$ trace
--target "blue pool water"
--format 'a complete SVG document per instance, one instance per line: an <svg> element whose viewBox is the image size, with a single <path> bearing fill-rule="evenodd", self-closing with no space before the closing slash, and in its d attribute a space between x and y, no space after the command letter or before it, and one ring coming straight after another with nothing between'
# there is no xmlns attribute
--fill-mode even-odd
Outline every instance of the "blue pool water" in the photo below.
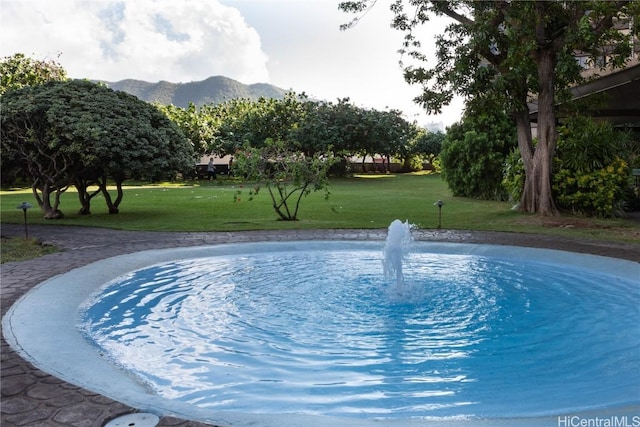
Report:
<svg viewBox="0 0 640 427"><path fill-rule="evenodd" d="M404 261L402 283L383 277L381 249L371 245L314 246L311 250L268 249L165 262L140 269L112 281L83 304L80 326L87 339L114 362L143 381L161 397L213 410L265 414L303 414L361 418L410 419L449 417L533 417L640 404L640 287L637 281L544 257L543 261L511 256L434 251L433 246L414 243Z"/></svg>

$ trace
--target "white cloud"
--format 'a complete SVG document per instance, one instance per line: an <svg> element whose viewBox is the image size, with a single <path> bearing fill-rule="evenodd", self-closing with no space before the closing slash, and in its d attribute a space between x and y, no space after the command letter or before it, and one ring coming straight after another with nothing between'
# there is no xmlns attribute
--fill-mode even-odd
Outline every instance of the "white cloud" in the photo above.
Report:
<svg viewBox="0 0 640 427"><path fill-rule="evenodd" d="M20 52L40 58L53 56L58 52L63 52L60 61L71 76L110 80L133 78L151 81L165 80L172 81L201 80L213 75L223 75L248 83L268 81L267 58L262 50L259 34L249 27L237 10L214 1L183 0L179 2L166 0L103 1L2 1L1 51L3 56Z"/></svg>
<svg viewBox="0 0 640 427"><path fill-rule="evenodd" d="M213 75L222 75L247 83L265 82L327 100L349 97L357 106L380 109L391 108L403 110L407 118L423 123L442 120L448 125L460 118L460 101L439 116L428 116L412 100L420 91L420 87L410 86L404 81L397 51L402 46L402 34L390 28L391 15L385 3L380 3L353 29L341 32L338 27L352 17L337 10L339 0L0 0L0 57L20 52L37 59L56 58L72 77L113 81L130 78L152 81L188 82L202 80ZM425 28L421 38L424 48L428 49L434 33L442 30L441 22Z"/></svg>
<svg viewBox="0 0 640 427"><path fill-rule="evenodd" d="M338 28L354 16L338 10L339 0L222 0L225 4L236 7L241 11L248 23L260 33L264 49L270 58L268 65L272 83L284 88L292 88L299 92L304 91L311 96L332 101L347 97L358 106L380 109L392 108L404 111L406 118L422 124L433 121L442 121L447 125L459 120L462 104L459 98L439 116L427 116L423 109L412 101L419 94L422 88L406 84L398 60L402 59L398 51L402 46L404 34L390 27L392 15L387 2L380 2L354 27L343 32ZM432 42L435 34L443 31L445 23L440 20L431 23L417 32L426 54L433 54L435 47Z"/></svg>
<svg viewBox="0 0 640 427"><path fill-rule="evenodd" d="M18 52L41 59L54 57L63 50L72 55L82 54L87 48L86 39L90 34L90 29L98 24L98 20L86 10L77 8L69 2L46 2L26 1L22 2L12 1L2 1L0 13L1 24L0 35L0 48L4 57ZM71 22L65 20L65 16L73 16Z"/></svg>

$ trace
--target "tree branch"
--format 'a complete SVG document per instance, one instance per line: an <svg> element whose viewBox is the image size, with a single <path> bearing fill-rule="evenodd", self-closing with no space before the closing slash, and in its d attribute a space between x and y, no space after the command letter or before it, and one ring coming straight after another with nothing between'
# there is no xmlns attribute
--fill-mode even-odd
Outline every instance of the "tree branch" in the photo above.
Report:
<svg viewBox="0 0 640 427"><path fill-rule="evenodd" d="M463 15L457 12L449 7L449 1L433 1L434 9L443 14L466 26L472 26L476 23L474 20Z"/></svg>

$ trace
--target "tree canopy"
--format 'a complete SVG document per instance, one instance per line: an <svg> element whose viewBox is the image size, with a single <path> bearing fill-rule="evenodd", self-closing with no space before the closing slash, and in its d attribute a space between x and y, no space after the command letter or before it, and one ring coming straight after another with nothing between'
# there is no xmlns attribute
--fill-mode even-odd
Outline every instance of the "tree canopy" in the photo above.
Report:
<svg viewBox="0 0 640 427"><path fill-rule="evenodd" d="M52 59L44 60L37 60L27 57L23 53L18 53L11 56L4 57L0 62L0 95L4 94L6 91L18 89L27 86L31 86L44 83L52 80L63 81L68 79L66 71L63 67Z"/></svg>
<svg viewBox="0 0 640 427"><path fill-rule="evenodd" d="M205 154L234 155L233 173L257 183L253 190L249 190L251 199L262 185L266 187L279 218L285 220L296 220L302 198L311 192L328 188L327 172L340 174L346 171L346 156L360 156L364 159L368 156L380 156L387 159L387 165L392 157L407 159L420 153L413 150L413 140L419 135L416 124L407 122L398 110L382 111L357 107L346 98L334 102L310 100L303 94L290 93L283 99L234 99L218 105L205 105L196 110L191 106L184 110L174 107L163 108L165 114L177 121L187 135L192 136ZM239 194L235 200L242 200Z"/></svg>
<svg viewBox="0 0 640 427"><path fill-rule="evenodd" d="M243 175L247 180L255 182L255 186L249 191L249 200L258 194L262 185L267 188L274 210L281 220L293 221L297 220L302 198L316 191L325 190L325 199L329 195L328 171L334 161L333 156L321 155L308 155L291 149L285 141L276 141L268 138L261 147L253 147L248 145L238 154L236 163L237 173ZM235 200L240 202L242 190L238 190Z"/></svg>
<svg viewBox="0 0 640 427"><path fill-rule="evenodd" d="M232 155L248 146L259 149L265 146L267 140L286 141L289 150L302 153L306 156L322 155L351 156L381 156L386 158L397 157L402 159L413 154L409 146L418 133L417 125L407 121L398 110L382 111L354 106L347 97L336 102L310 100L303 94L290 93L283 99L234 99L218 105L206 105L196 109L192 104L187 110L172 106L160 108L166 115L177 123L197 148L199 155L214 154L219 156Z"/></svg>
<svg viewBox="0 0 640 427"><path fill-rule="evenodd" d="M87 187L96 184L103 195L111 213L117 213L122 197L122 182L131 178L162 178L193 167L193 148L180 129L155 107L128 94L114 91L104 86L84 80L54 81L9 91L2 95L0 109L2 148L2 161L17 161L30 177L34 194L47 219L61 217L59 209L59 195L71 185L77 186L82 207L81 213L89 213L91 197L99 193L88 194ZM107 188L107 178L115 181L117 194L113 200Z"/></svg>
<svg viewBox="0 0 640 427"><path fill-rule="evenodd" d="M392 26L406 34L402 48L405 78L409 83L422 85L424 90L415 100L429 112L438 114L442 106L450 102L454 94L460 94L468 100L481 100L512 115L516 122L519 149L525 169L525 184L520 205L522 211L544 214L555 214L557 210L552 195L552 162L557 142L557 104L567 100L569 86L582 81L581 69L574 56L578 52L590 55L594 64L609 67L620 67L630 57L632 37L638 34L637 24L627 35L616 30L615 22L628 18L640 22L640 3L631 1L519 1L501 0L490 2L467 0L432 1L426 0L394 0L390 7L394 15ZM435 16L451 17L451 23L443 34L436 36L436 60L431 64L423 51L418 29ZM354 25L377 0L357 0L340 3L340 9L358 15L345 28ZM530 123L528 102L537 98L538 111L537 144L534 144Z"/></svg>

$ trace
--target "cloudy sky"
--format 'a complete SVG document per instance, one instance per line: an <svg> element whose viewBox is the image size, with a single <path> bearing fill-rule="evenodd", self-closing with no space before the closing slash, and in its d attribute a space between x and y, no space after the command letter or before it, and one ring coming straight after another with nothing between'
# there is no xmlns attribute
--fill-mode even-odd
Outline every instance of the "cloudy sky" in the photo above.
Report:
<svg viewBox="0 0 640 427"><path fill-rule="evenodd" d="M0 0L0 56L5 57L19 52L36 59L54 59L66 69L70 77L115 81L130 78L154 82L162 80L173 82L199 81L215 75L230 77L246 84L264 82L329 101L347 97L358 106L382 110L393 108L404 111L407 119L422 124L441 121L446 126L460 119L462 104L458 101L438 116L428 116L411 100L420 90L405 83L398 63L402 34L390 28L391 15L385 2L381 2L352 29L340 31L338 27L352 17L337 9L338 0L15 0ZM437 22L422 30L423 45L428 46L433 34L441 31L446 22Z"/></svg>

